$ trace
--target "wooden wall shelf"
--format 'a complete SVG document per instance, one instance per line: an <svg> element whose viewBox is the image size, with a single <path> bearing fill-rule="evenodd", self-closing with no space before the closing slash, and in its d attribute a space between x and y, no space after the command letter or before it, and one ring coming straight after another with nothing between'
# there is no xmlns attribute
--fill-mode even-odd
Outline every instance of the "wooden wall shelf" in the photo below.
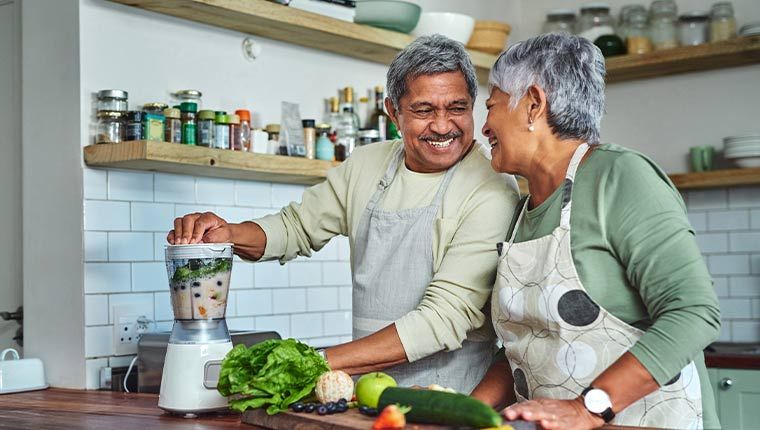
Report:
<svg viewBox="0 0 760 430"><path fill-rule="evenodd" d="M91 145L84 148L84 159L86 164L91 167L117 168L233 179L312 185L321 182L326 178L327 170L337 164L336 162L272 155L257 154L162 142L144 141L130 141L116 144L103 144Z"/></svg>

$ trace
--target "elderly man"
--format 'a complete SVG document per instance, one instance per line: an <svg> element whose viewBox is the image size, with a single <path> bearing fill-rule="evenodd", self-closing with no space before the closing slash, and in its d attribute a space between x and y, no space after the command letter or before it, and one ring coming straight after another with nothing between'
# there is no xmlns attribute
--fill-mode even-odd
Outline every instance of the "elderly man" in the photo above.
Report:
<svg viewBox="0 0 760 430"><path fill-rule="evenodd" d="M494 282L497 257L495 244L505 238L507 225L494 227L489 218L509 219L519 196L514 179L492 172L488 159L474 144L473 107L478 89L474 67L462 45L439 35L416 39L393 60L387 75L388 98L384 101L390 116L403 135L403 141L389 141L356 149L347 161L328 172L326 181L306 190L300 203L292 203L278 213L250 222L231 225L212 213L190 214L177 220L167 239L170 243L233 242L240 257L260 261L278 259L282 263L322 248L334 235L347 235L350 241L353 287L353 341L323 350L331 368L354 374L386 369L401 385L440 384L468 393L486 372L494 351L494 334L484 309Z"/></svg>

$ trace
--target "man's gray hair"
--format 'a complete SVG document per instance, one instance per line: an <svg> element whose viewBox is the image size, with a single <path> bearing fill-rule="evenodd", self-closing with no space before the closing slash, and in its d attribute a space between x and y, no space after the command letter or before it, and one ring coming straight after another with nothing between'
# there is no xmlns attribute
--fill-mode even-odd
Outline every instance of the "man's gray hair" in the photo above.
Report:
<svg viewBox="0 0 760 430"><path fill-rule="evenodd" d="M510 106L513 110L532 85L537 85L545 91L547 99L547 121L553 133L561 139L579 139L591 144L598 144L600 139L600 128L605 106L605 62L600 50L587 39L566 33L551 33L538 36L516 44L503 53L497 60L490 73L489 84L491 88L496 87L511 96Z"/></svg>
<svg viewBox="0 0 760 430"><path fill-rule="evenodd" d="M449 72L461 71L465 79L473 104L476 98L478 86L475 69L469 56L462 44L439 34L424 36L418 38L400 52L390 64L387 75L387 93L395 108L399 109L399 102L407 90L407 85L410 80L422 75L430 75Z"/></svg>

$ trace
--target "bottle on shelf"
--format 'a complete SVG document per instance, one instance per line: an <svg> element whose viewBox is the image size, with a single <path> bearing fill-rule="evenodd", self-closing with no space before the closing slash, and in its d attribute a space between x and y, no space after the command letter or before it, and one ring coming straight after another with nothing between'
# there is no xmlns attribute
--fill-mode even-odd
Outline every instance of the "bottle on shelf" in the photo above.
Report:
<svg viewBox="0 0 760 430"><path fill-rule="evenodd" d="M369 128L377 130L379 134L380 141L384 141L388 139L388 126L391 121L384 110L384 95L382 86L375 86L375 108L370 117L369 124Z"/></svg>

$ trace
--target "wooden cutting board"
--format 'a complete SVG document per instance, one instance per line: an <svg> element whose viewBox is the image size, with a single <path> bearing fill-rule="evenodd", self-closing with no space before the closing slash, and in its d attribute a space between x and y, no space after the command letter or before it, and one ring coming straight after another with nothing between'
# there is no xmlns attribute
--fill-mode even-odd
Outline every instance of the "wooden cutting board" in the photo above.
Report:
<svg viewBox="0 0 760 430"><path fill-rule="evenodd" d="M321 416L315 413L303 413L285 412L271 416L261 409L256 409L245 412L242 417L242 422L273 430L370 430L374 419L360 414L357 409L351 409L347 412ZM405 429L416 430L445 430L454 428L446 426L408 423ZM536 430L536 424L528 422L519 421L510 423L516 430Z"/></svg>

